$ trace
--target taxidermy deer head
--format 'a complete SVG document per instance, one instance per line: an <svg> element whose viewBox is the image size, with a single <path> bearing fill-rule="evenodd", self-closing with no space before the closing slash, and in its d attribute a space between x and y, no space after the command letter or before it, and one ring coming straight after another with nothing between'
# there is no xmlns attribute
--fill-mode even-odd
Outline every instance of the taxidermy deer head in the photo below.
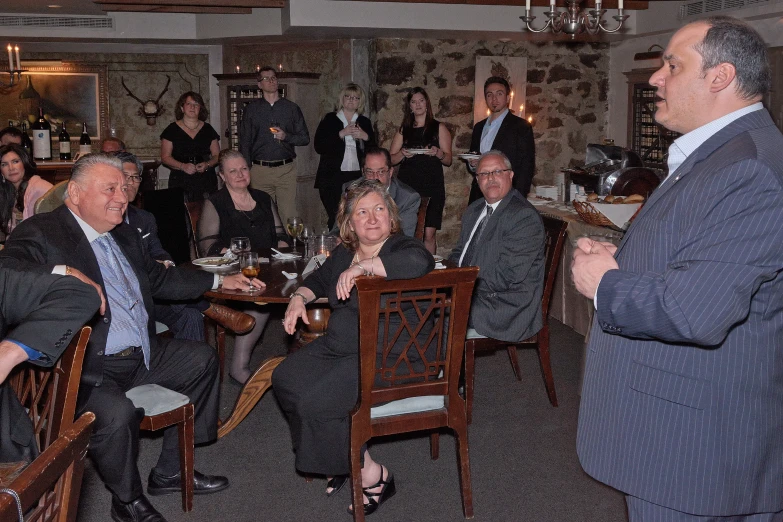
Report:
<svg viewBox="0 0 783 522"><path fill-rule="evenodd" d="M159 103L164 94L167 92L171 79L167 74L167 82L163 90L157 98L156 100L149 99L145 101L142 100L133 94L124 82L124 78L121 77L121 82L127 93L127 95L138 101L141 105L138 111L138 115L146 118L148 126L155 125L157 117L164 113L166 109Z"/></svg>

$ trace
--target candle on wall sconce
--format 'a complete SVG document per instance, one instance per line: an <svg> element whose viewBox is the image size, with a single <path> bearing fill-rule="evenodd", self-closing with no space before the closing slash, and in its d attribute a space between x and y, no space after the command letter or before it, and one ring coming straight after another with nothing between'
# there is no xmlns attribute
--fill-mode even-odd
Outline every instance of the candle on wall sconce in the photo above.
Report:
<svg viewBox="0 0 783 522"><path fill-rule="evenodd" d="M532 126L533 121L533 117L531 116L529 118L528 116L528 121Z"/></svg>
<svg viewBox="0 0 783 522"><path fill-rule="evenodd" d="M8 44L7 48L8 54L9 67L9 71L13 71L14 69L14 65L12 51L13 50L11 44Z"/></svg>
<svg viewBox="0 0 783 522"><path fill-rule="evenodd" d="M524 104L520 104L519 109L519 113L520 117L524 118Z"/></svg>
<svg viewBox="0 0 783 522"><path fill-rule="evenodd" d="M19 46L15 44L15 48L16 65L16 69L18 70L22 70L21 65L19 51Z"/></svg>
<svg viewBox="0 0 783 522"><path fill-rule="evenodd" d="M257 64L255 67L256 69L257 74L259 71L260 73L261 66Z"/></svg>
<svg viewBox="0 0 783 522"><path fill-rule="evenodd" d="M238 65L236 65L235 69L236 73L240 73L240 66Z"/></svg>
<svg viewBox="0 0 783 522"><path fill-rule="evenodd" d="M283 71L283 67L282 64L279 64L278 67L278 71L281 72Z"/></svg>
<svg viewBox="0 0 783 522"><path fill-rule="evenodd" d="M491 115L491 111L488 107L487 109L487 115L488 117Z"/></svg>
<svg viewBox="0 0 783 522"><path fill-rule="evenodd" d="M514 91L512 90L511 89L509 103L509 109L510 107L513 113L513 105Z"/></svg>

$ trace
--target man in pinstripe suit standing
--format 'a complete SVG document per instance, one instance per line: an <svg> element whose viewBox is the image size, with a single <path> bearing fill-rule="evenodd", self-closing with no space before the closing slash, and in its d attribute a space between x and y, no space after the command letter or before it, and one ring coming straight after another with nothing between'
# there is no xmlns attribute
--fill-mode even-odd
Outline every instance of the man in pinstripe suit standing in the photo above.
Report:
<svg viewBox="0 0 783 522"><path fill-rule="evenodd" d="M579 292L596 300L596 313L587 358L577 440L580 462L589 475L625 493L630 521L783 521L783 225L783 137L760 102L771 84L766 47L760 36L743 22L727 17L716 17L686 25L673 36L664 54L664 64L649 80L657 88L656 121L682 134L669 149L669 176L651 196L618 247L580 238L571 271Z"/></svg>

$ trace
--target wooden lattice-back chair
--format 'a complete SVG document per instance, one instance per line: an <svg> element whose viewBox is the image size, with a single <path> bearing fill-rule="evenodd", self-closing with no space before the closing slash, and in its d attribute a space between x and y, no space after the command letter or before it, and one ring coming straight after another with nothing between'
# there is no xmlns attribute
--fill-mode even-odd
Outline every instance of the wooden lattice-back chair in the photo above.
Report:
<svg viewBox="0 0 783 522"><path fill-rule="evenodd" d="M505 345L517 380L521 380L521 376L518 362L516 349L517 345L530 344L536 346L547 393L551 404L556 407L558 406L551 365L549 350L549 336L548 311L566 236L567 222L546 216L542 216L545 232L545 257L544 288L542 296L542 306L543 328L535 335L517 343L509 343L486 337L470 338L466 341L465 364L465 384L468 413L468 423L472 422L472 412L474 385L475 351L495 350Z"/></svg>
<svg viewBox="0 0 783 522"><path fill-rule="evenodd" d="M33 424L39 448L42 452L64 431L73 424L75 417L77 397L86 347L92 331L91 327L85 325L79 334L75 335L67 348L54 367L46 368L29 364L24 364L17 367L9 378L10 386L15 392L20 402L28 411Z"/></svg>
<svg viewBox="0 0 783 522"><path fill-rule="evenodd" d="M359 398L350 420L351 471L353 492L354 520L364 521L360 462L362 446L373 437L447 427L452 429L456 436L464 517L473 518L465 402L458 390L471 297L478 272L477 266L434 271L418 279L389 281L375 277L360 277L355 281L358 290L360 341ZM438 458L438 433L434 431L431 435L431 457ZM401 310L413 308L418 319L416 324L410 324ZM401 321L400 326L391 332L396 319ZM379 328L383 328L380 342L383 350L379 350ZM397 345L407 337L402 349Z"/></svg>
<svg viewBox="0 0 783 522"><path fill-rule="evenodd" d="M418 239L423 241L424 237L424 232L426 215L430 199L429 197L421 197L421 202L417 214L417 225L415 230L414 237Z"/></svg>
<svg viewBox="0 0 783 522"><path fill-rule="evenodd" d="M57 438L18 476L8 485L8 489L16 492L19 498L19 506L10 494L0 494L0 521L49 522L75 522L87 449L95 417L92 412L86 412Z"/></svg>

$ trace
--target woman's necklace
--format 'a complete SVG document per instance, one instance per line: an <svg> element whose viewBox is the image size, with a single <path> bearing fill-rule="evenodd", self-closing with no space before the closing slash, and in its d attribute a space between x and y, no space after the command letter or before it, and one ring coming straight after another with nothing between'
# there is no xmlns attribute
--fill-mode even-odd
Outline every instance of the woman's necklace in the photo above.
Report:
<svg viewBox="0 0 783 522"><path fill-rule="evenodd" d="M181 121L182 121L183 126L184 126L191 131L193 131L197 130L202 123L200 120L197 123L194 127L189 126L185 121L184 117Z"/></svg>
<svg viewBox="0 0 783 522"><path fill-rule="evenodd" d="M374 252L369 258L371 259L377 256L380 251L385 243L388 239L388 236L377 248ZM360 262L359 255L359 251L357 250L354 256L353 260L352 265L358 264Z"/></svg>

